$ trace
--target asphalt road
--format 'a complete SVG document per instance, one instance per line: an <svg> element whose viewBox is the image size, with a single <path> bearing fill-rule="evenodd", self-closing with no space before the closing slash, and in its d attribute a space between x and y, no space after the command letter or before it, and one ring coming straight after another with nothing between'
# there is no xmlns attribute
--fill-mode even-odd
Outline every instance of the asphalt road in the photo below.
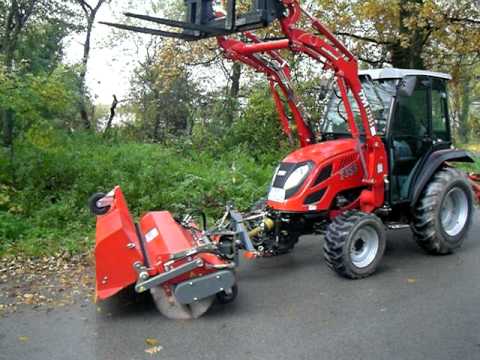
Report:
<svg viewBox="0 0 480 360"><path fill-rule="evenodd" d="M410 231L403 230L390 233L387 252L379 271L368 279L352 281L339 278L322 263L321 239L311 237L302 240L293 253L285 256L248 262L244 261L239 271L239 295L235 303L224 306L216 306L202 318L192 321L169 321L157 313L149 297L132 299L126 295L98 305L78 304L68 309L45 311L26 310L0 319L0 359L16 360L25 359L113 359L117 360L144 359L273 359L436 359L480 359L480 218L477 213L475 223L463 248L453 255L437 257L425 255L413 242ZM147 336L159 339L162 350L154 355L145 353Z"/></svg>

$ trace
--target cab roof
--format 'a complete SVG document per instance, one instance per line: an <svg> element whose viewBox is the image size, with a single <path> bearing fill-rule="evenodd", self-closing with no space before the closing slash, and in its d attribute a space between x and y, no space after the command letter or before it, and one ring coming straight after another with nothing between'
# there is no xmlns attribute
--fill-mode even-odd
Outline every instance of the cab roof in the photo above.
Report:
<svg viewBox="0 0 480 360"><path fill-rule="evenodd" d="M374 69L360 70L359 73L360 76L364 75L370 76L372 80L391 79L400 79L406 76L425 76L450 80L452 79L451 75L444 73L435 72L422 70L409 69L389 68L384 68L380 69Z"/></svg>

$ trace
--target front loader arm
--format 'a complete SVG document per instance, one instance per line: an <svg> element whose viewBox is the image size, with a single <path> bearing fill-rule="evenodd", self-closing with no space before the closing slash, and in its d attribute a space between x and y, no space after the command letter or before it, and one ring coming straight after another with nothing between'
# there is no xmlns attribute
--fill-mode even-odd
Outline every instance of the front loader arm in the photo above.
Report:
<svg viewBox="0 0 480 360"><path fill-rule="evenodd" d="M188 41L216 37L219 45L227 58L241 62L267 75L278 112L283 131L291 138L291 130L280 95L283 95L293 117L301 146L305 147L314 143L315 139L302 113L300 103L294 94L290 81L290 71L286 62L279 54L280 49L305 54L323 65L323 69L333 71L336 77L347 116L347 121L352 137L357 140L359 154L363 170L363 181L366 187L360 198L360 207L363 211L370 212L384 204L384 179L388 171L387 155L383 143L376 133L375 120L362 87L358 73L358 62L355 56L317 19L301 8L299 0L273 0L253 1L253 10L244 14L236 14L236 0L227 0L227 12L226 16L213 13L212 0L185 0L187 7L187 22L181 22L131 14L127 15L159 24L183 29L183 32L163 32L159 35L184 39ZM278 20L285 39L267 40L262 41L248 31L269 26L274 20ZM305 30L297 25L302 20L307 20L314 31ZM240 41L229 36L236 33L242 33L250 42ZM133 31L154 33L161 30L129 27ZM355 122L354 105L360 114L359 123ZM125 28L116 24L109 25Z"/></svg>
<svg viewBox="0 0 480 360"><path fill-rule="evenodd" d="M275 50L266 50L262 53L245 51L244 49L255 45L259 47L263 46L269 42L263 42L250 32L247 32L243 34L255 43L253 44L248 44L240 40L222 37L217 38L219 45L223 50L226 57L234 61L238 61L243 63L266 75L270 82L270 89L272 93L283 130L290 139L292 134L287 115L286 115L283 102L278 91L282 93L291 112L294 120L298 135L301 147L307 146L314 143L313 133L307 124L300 108L300 104L293 90L291 83L290 69L285 59Z"/></svg>

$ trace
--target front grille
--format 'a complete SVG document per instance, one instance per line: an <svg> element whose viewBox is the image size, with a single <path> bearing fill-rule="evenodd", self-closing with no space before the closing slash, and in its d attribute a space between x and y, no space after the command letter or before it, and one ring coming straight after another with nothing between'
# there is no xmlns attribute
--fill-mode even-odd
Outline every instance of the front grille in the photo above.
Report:
<svg viewBox="0 0 480 360"><path fill-rule="evenodd" d="M307 196L304 202L305 205L308 205L316 203L320 201L323 197L326 191L326 188L324 188L320 190Z"/></svg>
<svg viewBox="0 0 480 360"><path fill-rule="evenodd" d="M332 170L332 166L331 164L323 168L317 177L313 185L314 186L315 186L321 183L326 180L331 176Z"/></svg>

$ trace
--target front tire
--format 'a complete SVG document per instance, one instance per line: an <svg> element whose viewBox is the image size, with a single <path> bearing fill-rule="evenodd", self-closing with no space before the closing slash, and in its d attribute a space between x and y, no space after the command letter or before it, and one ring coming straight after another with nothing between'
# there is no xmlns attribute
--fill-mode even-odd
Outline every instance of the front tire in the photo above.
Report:
<svg viewBox="0 0 480 360"><path fill-rule="evenodd" d="M456 169L450 168L443 168L436 173L430 182L426 187L414 211L413 230L416 242L422 249L431 254L449 254L462 245L471 223L473 214L473 196L470 184L464 173Z"/></svg>
<svg viewBox="0 0 480 360"><path fill-rule="evenodd" d="M336 217L327 228L324 246L324 255L327 265L338 274L344 277L352 279L357 279L366 277L375 272L384 253L386 245L386 237L385 228L381 220L376 215L355 211L350 211Z"/></svg>

